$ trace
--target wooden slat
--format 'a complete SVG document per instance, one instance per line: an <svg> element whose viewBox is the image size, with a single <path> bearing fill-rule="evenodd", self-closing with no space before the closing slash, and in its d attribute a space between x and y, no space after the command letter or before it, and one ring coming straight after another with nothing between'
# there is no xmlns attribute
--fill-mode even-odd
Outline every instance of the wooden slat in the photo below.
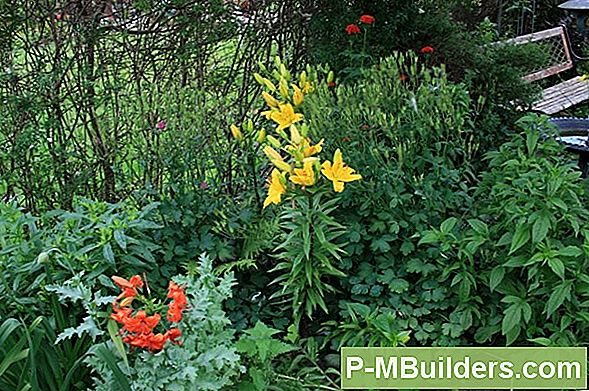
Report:
<svg viewBox="0 0 589 391"><path fill-rule="evenodd" d="M538 32L516 37L508 40L496 42L492 43L491 46L498 46L504 44L512 44L517 45L519 44L530 43L545 39L564 34L564 28L561 26L550 29Z"/></svg>
<svg viewBox="0 0 589 391"><path fill-rule="evenodd" d="M589 99L589 82L581 81L579 76L544 90L542 98L533 105L532 109L547 114L554 114L565 109Z"/></svg>
<svg viewBox="0 0 589 391"><path fill-rule="evenodd" d="M568 61L568 62L561 64L556 65L525 76L522 78L525 80L531 82L543 79L550 76L555 75L566 70L573 69L574 65L572 61Z"/></svg>

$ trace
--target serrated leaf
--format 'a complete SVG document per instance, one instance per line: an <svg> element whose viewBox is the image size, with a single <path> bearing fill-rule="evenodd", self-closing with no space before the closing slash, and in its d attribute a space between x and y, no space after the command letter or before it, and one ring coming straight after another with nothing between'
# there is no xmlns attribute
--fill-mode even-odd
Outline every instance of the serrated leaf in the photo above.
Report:
<svg viewBox="0 0 589 391"><path fill-rule="evenodd" d="M582 250L575 246L568 246L564 248L563 248L558 251L559 255L561 255L567 257L577 257L583 254Z"/></svg>
<svg viewBox="0 0 589 391"><path fill-rule="evenodd" d="M474 231L482 235L484 235L488 233L488 229L487 224L479 220L475 219L469 219L468 222L470 226L474 229Z"/></svg>

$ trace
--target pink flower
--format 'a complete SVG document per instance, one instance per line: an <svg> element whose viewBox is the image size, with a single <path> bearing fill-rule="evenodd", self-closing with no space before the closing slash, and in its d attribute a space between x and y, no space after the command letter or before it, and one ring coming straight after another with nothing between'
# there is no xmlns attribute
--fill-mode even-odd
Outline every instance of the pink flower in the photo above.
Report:
<svg viewBox="0 0 589 391"><path fill-rule="evenodd" d="M156 128L160 130L162 130L166 128L166 122L164 120L160 120L156 125Z"/></svg>
<svg viewBox="0 0 589 391"><path fill-rule="evenodd" d="M357 34L361 32L360 28L355 24L351 24L346 27L346 31L348 35L352 35Z"/></svg>
<svg viewBox="0 0 589 391"><path fill-rule="evenodd" d="M200 189L205 190L209 188L208 182L204 181L200 183L199 186Z"/></svg>
<svg viewBox="0 0 589 391"><path fill-rule="evenodd" d="M61 21L62 19L62 14L60 13L55 15L56 20Z"/></svg>

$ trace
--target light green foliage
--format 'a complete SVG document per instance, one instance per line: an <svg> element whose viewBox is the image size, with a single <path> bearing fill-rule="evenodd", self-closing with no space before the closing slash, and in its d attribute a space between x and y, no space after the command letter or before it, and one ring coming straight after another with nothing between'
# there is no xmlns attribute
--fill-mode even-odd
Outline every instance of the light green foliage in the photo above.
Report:
<svg viewBox="0 0 589 391"><path fill-rule="evenodd" d="M239 364L239 358L235 347L233 331L222 307L224 301L231 296L231 289L234 282L232 276L218 277L214 275L210 259L203 255L189 277L180 277L174 280L180 284L186 284L186 292L189 305L179 326L183 333L181 346L167 344L161 352L154 354L146 351L134 353L135 358L130 360L130 367L126 367L121 359L116 358L110 345L99 344L93 348L93 355L87 360L97 372L95 391L112 390L113 385L134 391L147 390L170 390L174 391L193 390L219 390L231 384L242 369ZM121 373L125 374L124 379L128 381L128 387L119 379ZM116 367L111 364L116 360Z"/></svg>

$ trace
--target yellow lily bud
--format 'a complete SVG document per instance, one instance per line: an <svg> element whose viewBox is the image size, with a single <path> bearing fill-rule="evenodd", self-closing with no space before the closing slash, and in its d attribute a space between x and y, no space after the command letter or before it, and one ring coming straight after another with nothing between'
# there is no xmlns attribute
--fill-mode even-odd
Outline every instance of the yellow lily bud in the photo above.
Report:
<svg viewBox="0 0 589 391"><path fill-rule="evenodd" d="M300 75L299 81L301 86L304 86L307 80L307 75L306 71L302 71Z"/></svg>
<svg viewBox="0 0 589 391"><path fill-rule="evenodd" d="M279 91L282 96L282 97L286 99L290 97L290 93L286 80L284 78L280 80Z"/></svg>
<svg viewBox="0 0 589 391"><path fill-rule="evenodd" d="M308 157L303 159L303 163L311 162L315 162L319 161L319 158L315 157Z"/></svg>
<svg viewBox="0 0 589 391"><path fill-rule="evenodd" d="M261 129L258 133L256 141L261 144L262 143L265 141L266 137L266 133L265 129Z"/></svg>
<svg viewBox="0 0 589 391"><path fill-rule="evenodd" d="M258 73L254 73L254 77L258 83L267 88L271 91L275 91L276 90L276 86L268 79L263 77L259 74Z"/></svg>
<svg viewBox="0 0 589 391"><path fill-rule="evenodd" d="M266 139L270 144L271 145L276 148L280 149L281 148L281 144L279 140L278 140L274 137L272 135L268 135L266 138Z"/></svg>
<svg viewBox="0 0 589 391"><path fill-rule="evenodd" d="M290 127L291 139L292 143L296 145L298 145L300 144L302 139L300 134L296 126L295 125L291 125Z"/></svg>
<svg viewBox="0 0 589 391"><path fill-rule="evenodd" d="M292 167L287 163L282 160L270 160L273 165L281 171L290 172L292 171Z"/></svg>
<svg viewBox="0 0 589 391"><path fill-rule="evenodd" d="M262 91L262 96L265 101L268 105L268 106L272 108L277 107L279 106L280 102L271 95L264 91L263 93Z"/></svg>
<svg viewBox="0 0 589 391"><path fill-rule="evenodd" d="M292 84L294 91L293 99L295 106L300 106L304 101L304 95L300 88L294 84Z"/></svg>
<svg viewBox="0 0 589 391"><path fill-rule="evenodd" d="M270 160L283 160L282 156L273 148L270 146L265 146L263 149L263 151ZM270 138L271 136L267 137Z"/></svg>
<svg viewBox="0 0 589 391"><path fill-rule="evenodd" d="M232 135L237 141L242 141L243 139L243 135L241 131L236 125L232 124L230 127Z"/></svg>

